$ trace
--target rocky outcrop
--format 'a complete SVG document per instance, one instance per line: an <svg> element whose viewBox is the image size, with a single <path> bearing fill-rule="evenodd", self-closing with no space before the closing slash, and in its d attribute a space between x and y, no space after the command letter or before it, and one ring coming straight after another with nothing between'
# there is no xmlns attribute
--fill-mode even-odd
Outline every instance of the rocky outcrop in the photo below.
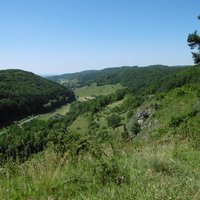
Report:
<svg viewBox="0 0 200 200"><path fill-rule="evenodd" d="M150 115L152 113L150 109L148 109L141 111L137 112L137 121L141 126L143 123Z"/></svg>

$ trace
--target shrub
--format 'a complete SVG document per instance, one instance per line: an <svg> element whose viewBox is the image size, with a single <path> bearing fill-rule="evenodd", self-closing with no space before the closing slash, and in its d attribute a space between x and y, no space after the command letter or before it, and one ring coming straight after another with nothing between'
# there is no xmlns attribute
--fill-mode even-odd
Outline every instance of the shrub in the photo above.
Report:
<svg viewBox="0 0 200 200"><path fill-rule="evenodd" d="M100 163L100 164L97 168L97 173L99 177L100 182L104 185L106 184L113 183L117 185L128 184L130 183L130 175L129 171L127 167L120 166L120 164L114 159L108 162L104 162Z"/></svg>
<svg viewBox="0 0 200 200"><path fill-rule="evenodd" d="M126 89L118 89L115 93L115 99L118 101L123 99L126 93Z"/></svg>
<svg viewBox="0 0 200 200"><path fill-rule="evenodd" d="M109 127L115 128L119 126L121 121L121 117L120 116L116 114L113 114L107 118L107 122Z"/></svg>

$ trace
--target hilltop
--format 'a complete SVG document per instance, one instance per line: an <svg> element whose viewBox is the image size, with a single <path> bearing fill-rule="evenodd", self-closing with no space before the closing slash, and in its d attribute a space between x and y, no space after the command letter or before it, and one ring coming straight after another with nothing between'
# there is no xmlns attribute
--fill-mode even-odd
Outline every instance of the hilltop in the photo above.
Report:
<svg viewBox="0 0 200 200"><path fill-rule="evenodd" d="M2 125L13 120L19 119L26 116L47 111L53 108L66 102L70 102L74 99L74 95L72 91L54 82L45 79L41 77L30 72L19 70L14 69L12 70L1 70L0 73L0 125Z"/></svg>
<svg viewBox="0 0 200 200"><path fill-rule="evenodd" d="M139 88L141 90L145 88L146 89L149 85L162 79L168 78L178 73L188 67L184 66L176 66L172 67L161 65L153 65L151 66L144 67L132 66L133 67L127 66L111 68L106 68L102 70L93 70L80 72L76 73L59 75L58 76L48 77L48 79L52 80L73 89L95 83L98 85L115 84L119 83L123 85L124 87L128 87L135 90L136 92Z"/></svg>

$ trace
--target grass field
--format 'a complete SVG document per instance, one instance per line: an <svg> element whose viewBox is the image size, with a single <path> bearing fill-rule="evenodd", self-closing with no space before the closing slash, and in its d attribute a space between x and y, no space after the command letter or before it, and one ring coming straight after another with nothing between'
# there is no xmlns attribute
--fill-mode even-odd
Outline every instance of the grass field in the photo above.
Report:
<svg viewBox="0 0 200 200"><path fill-rule="evenodd" d="M87 98L89 98L101 95L105 95L113 93L118 89L122 89L124 87L121 84L109 85L98 86L94 83L89 86L86 86L79 88L78 87L75 91L76 96L78 96L80 100L87 100Z"/></svg>
<svg viewBox="0 0 200 200"><path fill-rule="evenodd" d="M10 200L11 199L33 199L37 200L50 199L89 199L100 200L109 199L114 200L119 199L158 200L162 199L165 200L198 200L200 196L199 184L200 176L200 172L197 166L200 161L199 152L189 148L187 144L182 141L180 144L176 138L168 138L168 143L147 143L138 139L138 142L128 143L121 144L118 148L119 152L117 157L111 157L108 163L108 170L103 168L96 158L89 154L84 154L77 159L76 165L70 164L68 154L62 156L50 150L46 150L40 154L36 155L29 161L18 166L11 163L1 170L2 176L0 180L0 199ZM117 167L113 174L109 174L109 170L113 165ZM101 181L101 174L107 178L107 181L104 185ZM122 180L120 185L116 180ZM109 148L104 146L104 151Z"/></svg>
<svg viewBox="0 0 200 200"><path fill-rule="evenodd" d="M69 130L73 132L77 132L84 133L88 132L88 122L86 117L80 116L82 117L78 117L69 127Z"/></svg>

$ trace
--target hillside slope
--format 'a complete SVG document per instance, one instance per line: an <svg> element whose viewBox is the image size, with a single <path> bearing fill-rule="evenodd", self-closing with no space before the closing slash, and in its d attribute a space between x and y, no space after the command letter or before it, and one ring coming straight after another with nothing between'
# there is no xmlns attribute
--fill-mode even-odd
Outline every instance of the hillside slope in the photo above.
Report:
<svg viewBox="0 0 200 200"><path fill-rule="evenodd" d="M19 199L23 198L38 199L137 199L181 199L185 200L200 199L200 89L200 66L196 66L179 70L169 78L168 76L162 77L140 92L134 93L131 89L118 98L117 92L113 94L101 95L83 102L77 100L71 104L69 112L64 116L45 121L34 120L22 125L14 125L6 130L4 134L0 135L0 162L2 167L0 173L0 199Z"/></svg>
<svg viewBox="0 0 200 200"><path fill-rule="evenodd" d="M45 79L30 72L19 70L2 70L0 73L0 125L5 123L30 114L42 112L54 108L54 107L67 101L69 102L74 99L74 95L72 91L58 84L51 81Z"/></svg>

